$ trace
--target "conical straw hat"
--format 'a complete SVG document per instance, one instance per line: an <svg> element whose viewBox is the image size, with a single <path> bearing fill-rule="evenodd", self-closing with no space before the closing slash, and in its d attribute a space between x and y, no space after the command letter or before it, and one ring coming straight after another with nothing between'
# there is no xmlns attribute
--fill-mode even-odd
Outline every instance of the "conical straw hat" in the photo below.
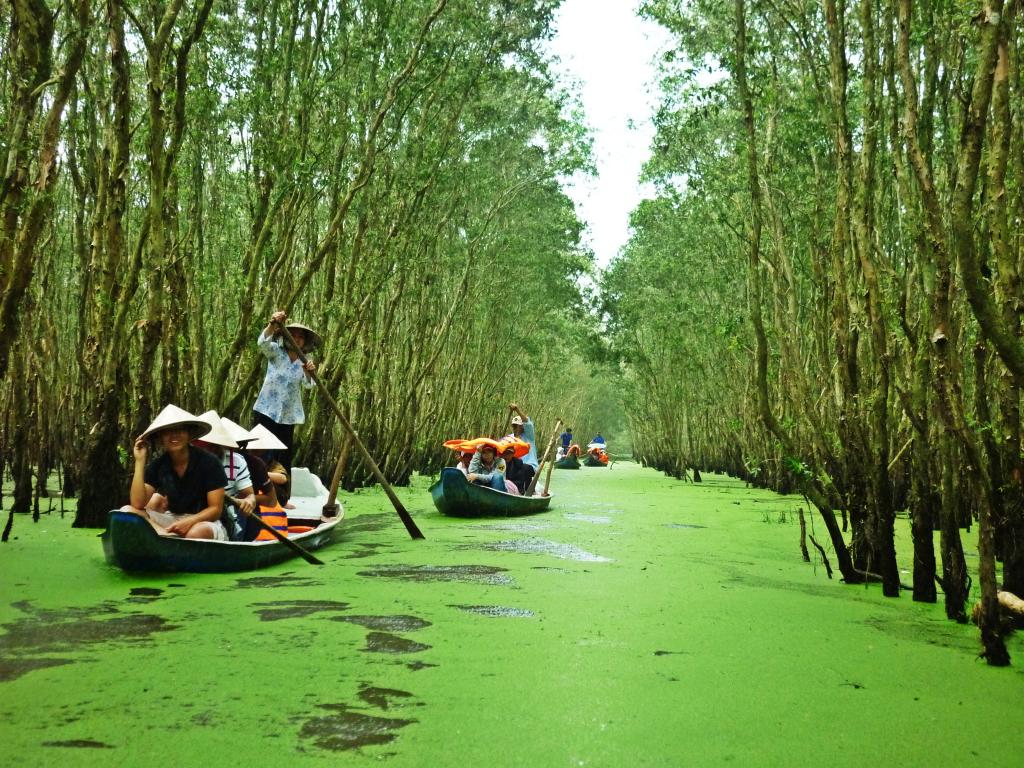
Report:
<svg viewBox="0 0 1024 768"><path fill-rule="evenodd" d="M284 450L288 447L267 428L263 424L258 424L250 430L250 434L255 436L255 440L247 445L248 450Z"/></svg>
<svg viewBox="0 0 1024 768"><path fill-rule="evenodd" d="M306 334L305 343L302 350L304 353L313 349L320 347L322 343L322 337L312 329L305 325L297 322L286 322L285 327L291 332L294 330L301 330Z"/></svg>
<svg viewBox="0 0 1024 768"><path fill-rule="evenodd" d="M197 417L210 426L210 431L202 437L203 442L227 448L238 448L238 444L232 437L225 428L220 417L215 410L210 410Z"/></svg>
<svg viewBox="0 0 1024 768"><path fill-rule="evenodd" d="M227 432L240 446L251 442L257 439L256 435L227 417L221 417L221 421Z"/></svg>
<svg viewBox="0 0 1024 768"><path fill-rule="evenodd" d="M140 439L144 439L164 430L172 428L183 428L189 430L192 434L192 439L203 436L211 430L211 426L194 415L172 404L168 404L163 409L140 437Z"/></svg>

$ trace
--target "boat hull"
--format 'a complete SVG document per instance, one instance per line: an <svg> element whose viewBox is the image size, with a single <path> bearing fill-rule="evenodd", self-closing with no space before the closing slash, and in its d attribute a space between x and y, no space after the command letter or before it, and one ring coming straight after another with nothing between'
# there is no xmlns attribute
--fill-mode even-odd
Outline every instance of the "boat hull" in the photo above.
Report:
<svg viewBox="0 0 1024 768"><path fill-rule="evenodd" d="M607 464L603 463L602 462L587 455L584 459L583 466L592 467L607 467Z"/></svg>
<svg viewBox="0 0 1024 768"><path fill-rule="evenodd" d="M567 456L554 462L554 469L579 469L581 465L579 459L575 456Z"/></svg>
<svg viewBox="0 0 1024 768"><path fill-rule="evenodd" d="M429 489L435 506L442 514L459 517L498 517L528 515L546 511L552 497L533 497L517 496L470 483L459 469L450 467L442 469L441 476Z"/></svg>
<svg viewBox="0 0 1024 768"><path fill-rule="evenodd" d="M179 572L216 573L254 570L278 563L296 556L294 551L277 540L262 542L224 542L159 535L147 520L136 514L114 510L108 514L108 527L101 536L105 556L108 562L130 572ZM308 551L319 549L331 543L343 515L329 521L290 519L289 523L316 525L313 530L288 537Z"/></svg>

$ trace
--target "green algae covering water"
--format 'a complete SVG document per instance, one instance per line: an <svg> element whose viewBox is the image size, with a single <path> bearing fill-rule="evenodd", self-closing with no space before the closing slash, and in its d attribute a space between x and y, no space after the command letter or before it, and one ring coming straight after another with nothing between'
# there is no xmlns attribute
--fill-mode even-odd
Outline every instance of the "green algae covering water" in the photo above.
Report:
<svg viewBox="0 0 1024 768"><path fill-rule="evenodd" d="M428 766L1017 765L1024 751L1021 717L1024 688L1024 640L1010 642L1015 667L993 670L979 660L977 630L947 622L940 606L884 599L877 588L851 587L826 578L823 568L800 562L795 497L780 497L719 476L691 486L626 463L608 468L554 473L550 511L509 521L444 518L431 507L424 477L400 492L427 538L412 542L379 491L346 496L347 519L337 543L320 552L323 568L297 560L264 571L233 575L130 576L105 565L95 532L73 530L56 516L16 520L15 540L0 549L0 753L3 765L237 766L352 765ZM909 557L909 536L901 520L903 561Z"/></svg>

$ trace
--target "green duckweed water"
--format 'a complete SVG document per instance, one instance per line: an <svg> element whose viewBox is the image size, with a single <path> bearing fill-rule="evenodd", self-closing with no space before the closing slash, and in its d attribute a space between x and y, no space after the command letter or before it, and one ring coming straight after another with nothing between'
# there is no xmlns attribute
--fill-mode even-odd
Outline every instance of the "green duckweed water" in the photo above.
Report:
<svg viewBox="0 0 1024 768"><path fill-rule="evenodd" d="M691 486L628 463L611 468L555 472L551 511L528 518L473 521L442 517L431 507L425 478L399 491L427 538L412 542L380 492L347 495L345 533L319 555L327 565L318 568L297 560L264 571L233 575L126 575L105 565L96 532L69 529L70 518L16 519L15 540L0 549L0 754L5 765L236 766L353 765L425 766L1016 765L1024 749L1020 720L1024 675L1024 640L1010 640L1015 667L993 670L978 659L977 629L946 622L941 607L883 598L878 588L852 587L827 579L822 567L800 562L794 497L780 497L719 476ZM910 553L907 521L899 521L903 561Z"/></svg>

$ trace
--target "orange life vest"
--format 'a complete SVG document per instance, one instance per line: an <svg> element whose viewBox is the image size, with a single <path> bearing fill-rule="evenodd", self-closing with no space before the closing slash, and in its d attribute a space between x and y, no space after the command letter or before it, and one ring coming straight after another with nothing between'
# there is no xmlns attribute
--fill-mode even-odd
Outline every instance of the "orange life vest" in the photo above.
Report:
<svg viewBox="0 0 1024 768"><path fill-rule="evenodd" d="M287 537L289 533L287 515L286 510L279 505L272 507L259 506L259 513L263 521ZM255 541L269 541L277 539L270 532L261 527Z"/></svg>

